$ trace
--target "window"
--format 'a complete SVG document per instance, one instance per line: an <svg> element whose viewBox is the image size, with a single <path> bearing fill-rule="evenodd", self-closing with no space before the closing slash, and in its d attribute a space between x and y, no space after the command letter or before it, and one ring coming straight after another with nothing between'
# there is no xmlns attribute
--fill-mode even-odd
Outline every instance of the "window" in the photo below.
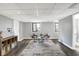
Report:
<svg viewBox="0 0 79 59"><path fill-rule="evenodd" d="M55 23L55 32L58 32L59 30L59 24L57 23Z"/></svg>
<svg viewBox="0 0 79 59"><path fill-rule="evenodd" d="M38 32L40 29L40 24L38 23L32 23L32 32Z"/></svg>

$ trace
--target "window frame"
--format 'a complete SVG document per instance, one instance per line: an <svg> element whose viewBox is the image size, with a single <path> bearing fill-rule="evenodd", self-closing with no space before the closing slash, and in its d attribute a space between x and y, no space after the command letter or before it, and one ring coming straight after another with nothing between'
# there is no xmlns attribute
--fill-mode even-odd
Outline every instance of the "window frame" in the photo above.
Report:
<svg viewBox="0 0 79 59"><path fill-rule="evenodd" d="M40 24L38 23L32 23L32 32L38 32L39 30L37 26L37 24Z"/></svg>

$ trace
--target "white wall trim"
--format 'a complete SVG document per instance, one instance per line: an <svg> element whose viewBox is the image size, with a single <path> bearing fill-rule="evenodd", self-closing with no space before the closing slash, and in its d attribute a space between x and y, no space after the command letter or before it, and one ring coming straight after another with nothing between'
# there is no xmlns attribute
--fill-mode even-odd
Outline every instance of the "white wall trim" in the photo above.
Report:
<svg viewBox="0 0 79 59"><path fill-rule="evenodd" d="M63 44L69 48L73 50L74 50L76 49L72 47L67 44L66 43L59 40L58 41Z"/></svg>

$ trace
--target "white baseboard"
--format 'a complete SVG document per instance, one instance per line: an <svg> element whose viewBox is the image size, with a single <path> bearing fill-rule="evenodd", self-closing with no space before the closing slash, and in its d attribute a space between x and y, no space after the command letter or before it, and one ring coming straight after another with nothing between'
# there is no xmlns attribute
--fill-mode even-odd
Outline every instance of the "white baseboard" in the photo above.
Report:
<svg viewBox="0 0 79 59"><path fill-rule="evenodd" d="M74 50L76 49L63 42L59 40L58 41L69 48L73 50Z"/></svg>

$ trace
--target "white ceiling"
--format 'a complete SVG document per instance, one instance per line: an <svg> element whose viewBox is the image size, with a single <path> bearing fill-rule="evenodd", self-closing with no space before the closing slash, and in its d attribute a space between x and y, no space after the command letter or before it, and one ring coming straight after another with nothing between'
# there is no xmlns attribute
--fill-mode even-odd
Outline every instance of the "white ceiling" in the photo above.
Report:
<svg viewBox="0 0 79 59"><path fill-rule="evenodd" d="M73 3L0 3L0 14L8 17L14 19L26 22L42 22L46 21L44 22L49 21L49 22L52 21L57 21L65 17L73 14L77 12L79 12L79 4Z"/></svg>

